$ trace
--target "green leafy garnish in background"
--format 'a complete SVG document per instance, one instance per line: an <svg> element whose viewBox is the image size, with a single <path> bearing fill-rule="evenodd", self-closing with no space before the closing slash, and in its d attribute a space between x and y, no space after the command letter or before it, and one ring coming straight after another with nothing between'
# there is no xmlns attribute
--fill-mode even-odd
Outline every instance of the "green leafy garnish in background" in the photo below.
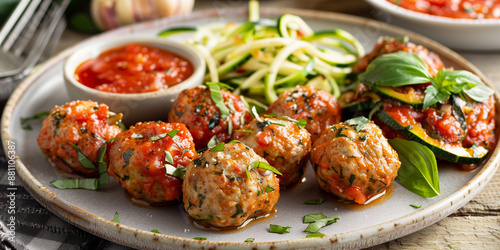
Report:
<svg viewBox="0 0 500 250"><path fill-rule="evenodd" d="M365 72L359 75L359 79L377 85L395 87L409 85L427 83L432 83L426 88L423 108L425 109L437 103L443 103L450 98L451 94L456 94L463 97L464 93L476 102L483 102L495 92L488 87L475 75L469 71L461 70L453 70L441 69L434 78L430 73L424 61L417 55L401 51L396 53L386 54L378 57L372 61Z"/></svg>
<svg viewBox="0 0 500 250"><path fill-rule="evenodd" d="M440 195L440 191L438 171L435 155L430 149L416 142L395 138L388 141L397 152L402 165L399 170L397 178L403 186L415 193L424 197L428 198Z"/></svg>

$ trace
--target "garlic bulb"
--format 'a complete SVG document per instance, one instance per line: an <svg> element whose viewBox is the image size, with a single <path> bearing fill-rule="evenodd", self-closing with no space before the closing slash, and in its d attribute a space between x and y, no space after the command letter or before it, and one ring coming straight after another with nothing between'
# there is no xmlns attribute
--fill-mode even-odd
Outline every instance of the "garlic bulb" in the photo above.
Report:
<svg viewBox="0 0 500 250"><path fill-rule="evenodd" d="M101 30L106 30L129 24L146 20L170 16L180 14L186 14L191 12L194 4L194 0L92 0L91 5L91 14L94 22Z"/></svg>

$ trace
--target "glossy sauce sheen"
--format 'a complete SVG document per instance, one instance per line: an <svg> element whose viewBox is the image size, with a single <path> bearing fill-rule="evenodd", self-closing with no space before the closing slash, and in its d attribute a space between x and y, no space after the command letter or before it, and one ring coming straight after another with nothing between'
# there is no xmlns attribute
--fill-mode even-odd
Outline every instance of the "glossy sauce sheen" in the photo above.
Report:
<svg viewBox="0 0 500 250"><path fill-rule="evenodd" d="M401 7L407 9L414 11L443 17L467 19L483 19L500 18L500 0L386 0Z"/></svg>
<svg viewBox="0 0 500 250"><path fill-rule="evenodd" d="M132 43L105 51L96 58L84 62L76 69L74 77L79 82L88 87L107 92L120 93L140 93L157 91L163 89L169 88L182 82L191 76L193 72L193 64L181 56L171 52L146 45Z"/></svg>

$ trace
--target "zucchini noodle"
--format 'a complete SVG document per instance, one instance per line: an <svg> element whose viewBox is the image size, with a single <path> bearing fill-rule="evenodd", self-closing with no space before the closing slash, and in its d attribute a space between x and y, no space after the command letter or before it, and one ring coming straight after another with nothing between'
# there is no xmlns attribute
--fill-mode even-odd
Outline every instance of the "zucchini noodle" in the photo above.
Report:
<svg viewBox="0 0 500 250"><path fill-rule="evenodd" d="M222 82L232 87L234 94L243 95L249 103L256 104L260 107L268 105L278 98L278 94L297 86L308 85L328 91L336 97L340 98L340 87L344 85L345 78L352 72L351 66L364 55L363 46L349 33L340 29L336 29L314 32L301 17L289 14L285 14L276 20L263 19L251 22L212 24L194 28L171 28L176 32L162 31L159 36L166 37L175 36L182 30L193 33L185 42L197 49L206 61L208 71L204 80L214 82ZM259 15L249 15L254 17Z"/></svg>

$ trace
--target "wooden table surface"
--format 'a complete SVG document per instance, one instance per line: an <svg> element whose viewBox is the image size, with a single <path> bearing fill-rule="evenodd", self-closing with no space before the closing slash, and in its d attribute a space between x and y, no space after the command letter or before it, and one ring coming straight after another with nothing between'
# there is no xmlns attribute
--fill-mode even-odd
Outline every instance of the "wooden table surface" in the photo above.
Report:
<svg viewBox="0 0 500 250"><path fill-rule="evenodd" d="M463 207L454 213L439 222L419 231L401 238L370 248L371 249L494 249L500 249L500 167L484 190ZM261 0L259 4L263 7L281 7L318 10L344 13L371 18L374 10L366 3L360 0ZM496 90L500 90L500 52L478 53L456 51L461 55L478 67L494 85ZM237 7L247 5L245 0L196 0L194 11L212 8ZM80 34L68 29L64 33L58 45L59 51L88 37L88 35Z"/></svg>

